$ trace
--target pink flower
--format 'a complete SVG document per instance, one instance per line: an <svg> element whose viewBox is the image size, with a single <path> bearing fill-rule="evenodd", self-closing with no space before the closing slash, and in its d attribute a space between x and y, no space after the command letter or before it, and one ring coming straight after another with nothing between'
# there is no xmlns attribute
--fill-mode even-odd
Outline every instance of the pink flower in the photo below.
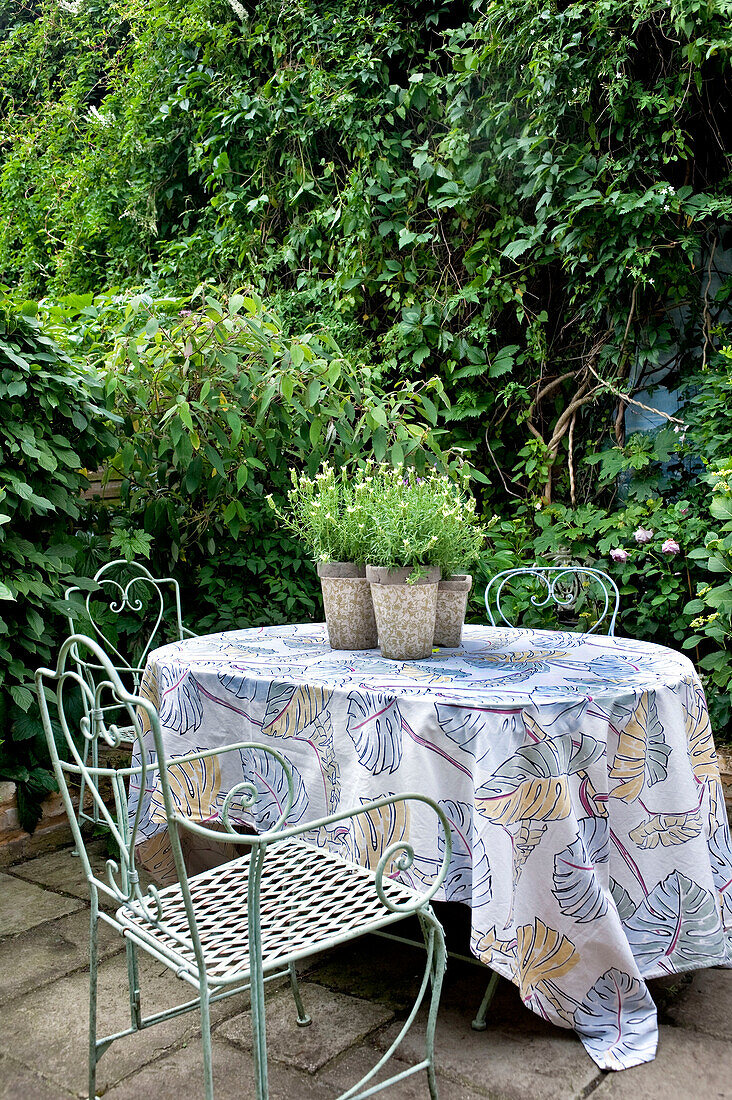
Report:
<svg viewBox="0 0 732 1100"><path fill-rule="evenodd" d="M681 552L681 548L677 541L669 538L663 544L661 548L662 553L669 555L676 555Z"/></svg>
<svg viewBox="0 0 732 1100"><path fill-rule="evenodd" d="M627 561L628 557L628 553L625 549L619 548L610 550L610 556L612 560L618 562L623 563Z"/></svg>
<svg viewBox="0 0 732 1100"><path fill-rule="evenodd" d="M640 526L634 533L634 538L637 543L642 544L649 542L652 538L654 533L652 529L644 529Z"/></svg>

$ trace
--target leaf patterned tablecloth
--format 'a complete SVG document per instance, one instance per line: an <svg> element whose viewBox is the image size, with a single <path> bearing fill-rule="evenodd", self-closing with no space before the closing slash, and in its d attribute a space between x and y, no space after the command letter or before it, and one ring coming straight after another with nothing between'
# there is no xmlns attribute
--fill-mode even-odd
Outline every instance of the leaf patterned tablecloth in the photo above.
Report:
<svg viewBox="0 0 732 1100"><path fill-rule="evenodd" d="M168 756L247 739L276 746L291 762L296 790L290 823L349 808L384 794L419 790L440 802L452 824L453 854L443 898L472 906L471 948L478 958L517 984L524 1003L546 1019L576 1031L600 1068L621 1069L653 1059L657 1041L656 1011L644 979L732 962L732 850L704 691L689 659L670 649L633 640L557 632L467 626L460 650L436 650L428 660L401 663L383 659L379 652L330 651L324 626L284 626L228 632L166 645L149 656L142 690L159 708ZM253 774L260 794L255 825L264 829L276 819L286 788L282 769L256 748L203 764L171 767L171 786L182 811L204 821L217 820L227 789ZM430 880L442 855L443 840L429 815L394 807L310 837L373 867L388 844L408 837L417 854L407 878L415 884ZM158 790L144 791L143 839L165 828Z"/></svg>

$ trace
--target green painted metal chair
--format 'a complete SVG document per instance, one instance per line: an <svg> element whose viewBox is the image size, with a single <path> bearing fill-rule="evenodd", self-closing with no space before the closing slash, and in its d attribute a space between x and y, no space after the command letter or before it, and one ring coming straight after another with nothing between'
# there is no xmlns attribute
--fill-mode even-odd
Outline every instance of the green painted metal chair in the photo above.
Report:
<svg viewBox="0 0 732 1100"><path fill-rule="evenodd" d="M91 579L95 585L94 591L86 591L74 585L65 590L64 599L69 609L67 616L71 635L78 629L78 613L90 626L125 686L135 693L139 688L147 655L154 646L196 635L183 625L179 582L170 577L157 578L140 562L117 559L102 566ZM96 680L102 670L92 657L83 656L74 649L71 655L93 694ZM99 812L95 802L89 814L84 808L87 792L86 782L82 775L79 796L78 820L99 824ZM132 745L135 735L132 726L118 727L118 743ZM98 766L98 738L91 738L87 744L93 768Z"/></svg>
<svg viewBox="0 0 732 1100"><path fill-rule="evenodd" d="M613 636L620 603L619 592L615 581L603 571L594 568L574 565L553 566L523 566L499 572L490 579L485 590L485 606L491 625L513 625L512 617L506 615L502 602L516 580L521 584L534 584L537 590L531 595L530 605L540 610L552 603L561 610L580 612L589 599L595 605L596 619L583 633L596 633L604 624L607 636ZM486 1016L495 992L499 976L495 971L490 977L484 998L472 1023L473 1030L486 1030Z"/></svg>
<svg viewBox="0 0 732 1100"><path fill-rule="evenodd" d="M595 568L576 565L526 566L505 570L494 575L488 582L485 592L485 606L491 625L514 625L513 616L507 616L503 604L517 581L525 588L532 585L535 589L530 596L530 606L539 610L553 603L557 609L580 615L592 609L593 622L583 629L583 633L597 633L602 626L606 635L613 636L620 603L619 592L615 581L603 571Z"/></svg>
<svg viewBox="0 0 732 1100"><path fill-rule="evenodd" d="M214 1100L209 1005L243 990L250 989L256 1098L268 1100L264 983L279 975L289 975L300 1025L309 1024L298 989L295 964L317 952L391 926L408 915L417 915L424 939L427 962L416 1002L396 1039L376 1065L338 1100L360 1100L425 1069L431 1098L435 1100L434 1033L446 956L443 932L429 903L445 878L451 850L450 827L438 805L418 793L384 797L353 810L289 828L286 821L293 801L292 775L283 757L270 745L238 743L165 760L159 716L151 703L127 690L99 643L75 634L62 645L55 670L38 669L35 679L50 755L90 890L89 1098L95 1097L97 1064L113 1041L186 1011L199 1010L202 1030L204 1093L206 1100ZM167 769L194 761L197 769L215 765L214 757L251 748L266 752L279 761L287 779L288 795L278 822L260 836L238 831L230 817L253 808L259 796L255 782L243 781L229 791L222 804L222 831L207 828L181 813L171 792ZM432 886L420 893L389 877L395 866L406 872L415 854L404 840L387 846L374 872L305 841L304 834L399 803L421 804L421 813L436 814L435 826L444 830L445 857ZM143 790L153 771L157 773L178 880L166 888L142 890L134 856L142 803L127 802L130 781ZM130 1000L130 1027L98 1039L96 1032L98 924L102 920L125 938ZM94 873L69 793L69 781L83 777L116 846L118 858L106 862L106 878ZM138 967L138 951L145 951L195 991L196 996L169 1010L143 1016ZM404 1038L431 984L424 1059L378 1083L374 1079ZM186 873L180 831L241 847L242 854L229 862L191 877ZM141 765L115 769L89 765L91 742L116 746L120 728L107 720L111 713L122 714L139 743ZM77 666L79 658L93 662L97 671L93 690ZM79 692L85 699L85 712L76 731L69 715L80 710L73 699ZM100 786L110 783L114 800L107 807ZM117 905L114 913L100 909L100 897ZM52 713L57 716L57 736L53 730Z"/></svg>

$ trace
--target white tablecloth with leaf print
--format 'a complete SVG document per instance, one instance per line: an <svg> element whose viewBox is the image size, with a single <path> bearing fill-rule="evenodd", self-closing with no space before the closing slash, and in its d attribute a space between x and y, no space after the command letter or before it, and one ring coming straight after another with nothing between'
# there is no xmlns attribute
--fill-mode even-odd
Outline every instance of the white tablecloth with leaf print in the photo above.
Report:
<svg viewBox="0 0 732 1100"><path fill-rule="evenodd" d="M324 626L283 626L217 634L165 646L150 654L143 689L159 708L169 757L245 739L276 746L291 762L296 795L289 822L307 821L385 794L419 790L440 802L453 827L453 856L443 898L472 906L472 952L518 986L524 1003L549 1021L575 1029L599 1067L618 1070L653 1059L657 1041L656 1011L644 979L732 962L732 851L704 693L690 660L674 651L639 641L569 633L467 626L460 650L436 650L429 660L398 663L371 652L330 651ZM171 785L182 810L204 821L216 820L228 788L253 774L261 795L255 825L264 829L276 819L285 793L284 770L256 748L205 766L171 768ZM432 879L444 843L431 814L392 809L311 837L373 867L387 844L409 837L417 856L406 877L417 883ZM147 790L141 835L151 837L165 826L158 793Z"/></svg>

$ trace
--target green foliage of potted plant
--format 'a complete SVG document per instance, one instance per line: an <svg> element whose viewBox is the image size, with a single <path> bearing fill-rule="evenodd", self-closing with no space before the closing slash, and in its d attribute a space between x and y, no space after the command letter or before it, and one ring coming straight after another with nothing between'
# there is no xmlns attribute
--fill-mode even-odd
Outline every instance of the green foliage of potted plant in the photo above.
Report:
<svg viewBox="0 0 732 1100"><path fill-rule="evenodd" d="M287 495L288 513L281 513L270 496L268 502L281 521L292 531L313 557L320 578L330 644L333 649L357 650L375 648L378 640L369 584L366 578L365 562L366 546L366 513L362 504L367 490L364 471L357 471L353 478L336 474L332 467L325 466L312 478L292 472L293 489Z"/></svg>
<svg viewBox="0 0 732 1100"><path fill-rule="evenodd" d="M392 659L419 659L430 655L435 639L440 577L453 579L463 616L471 581L464 575L458 583L455 574L476 560L483 541L483 532L476 516L474 499L467 494L467 477L461 474L457 484L447 475L434 470L421 476L413 469L383 465L364 477L365 492L360 506L365 514L368 563L366 573L370 582L382 654ZM437 639L444 644L458 644L463 621L458 623L440 622ZM446 610L454 605L453 593L447 588ZM449 634L447 642L441 637Z"/></svg>

